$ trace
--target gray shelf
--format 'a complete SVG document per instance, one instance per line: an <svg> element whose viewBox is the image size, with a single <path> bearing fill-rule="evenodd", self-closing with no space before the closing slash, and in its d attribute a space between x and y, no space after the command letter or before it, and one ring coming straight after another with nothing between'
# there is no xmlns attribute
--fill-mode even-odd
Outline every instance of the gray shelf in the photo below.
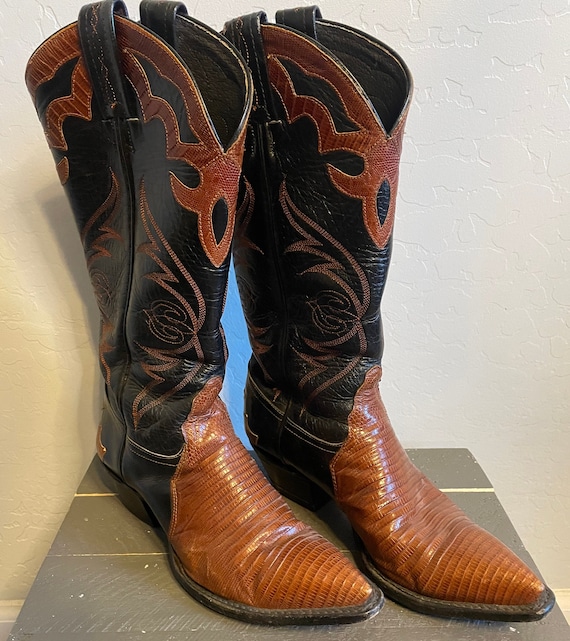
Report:
<svg viewBox="0 0 570 641"><path fill-rule="evenodd" d="M570 629L558 607L540 623L501 623L449 620L417 614L388 601L380 613L372 620L352 625L272 628L243 623L219 615L194 602L171 577L161 534L134 518L106 487L98 461L94 460L80 485L67 515L41 568L9 638L13 641L69 641L84 637L96 641L175 641L182 640L281 641L301 639L336 641L475 641L570 641ZM474 520L507 544L532 567L536 568L498 500L488 479L469 451L464 449L408 450L415 464L443 490ZM350 555L354 544L350 526L341 512L331 503L314 514L290 502L297 516L309 523Z"/></svg>

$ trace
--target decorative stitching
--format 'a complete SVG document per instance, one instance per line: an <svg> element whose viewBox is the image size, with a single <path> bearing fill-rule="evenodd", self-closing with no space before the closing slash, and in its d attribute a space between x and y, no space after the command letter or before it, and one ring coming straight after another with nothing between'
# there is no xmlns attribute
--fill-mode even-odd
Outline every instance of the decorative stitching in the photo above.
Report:
<svg viewBox="0 0 570 641"><path fill-rule="evenodd" d="M318 375L323 373L336 363L337 348L356 336L358 337L360 354L352 358L342 370L313 389L307 398L307 405L323 391L349 374L358 364L360 357L367 350L367 341L362 321L369 308L371 297L370 285L363 270L354 257L341 243L309 217L298 209L290 198L284 180L280 189L279 199L284 214L289 224L303 239L286 246L284 254L296 252L312 255L319 258L320 262L299 272L299 277L314 273L322 275L331 280L342 291L330 290L340 297L335 301L331 299L332 309L322 310L322 297L327 295L327 290L320 290L314 299L307 301L313 320L317 317L328 318L329 328L320 321L320 328L324 338L317 341L306 337L302 338L307 347L317 352L317 356L303 353L295 349L295 353L309 365L310 369L299 381L298 385L301 390ZM337 259L323 248L325 243L338 252ZM350 283L355 276L360 285L360 296ZM341 299L347 307L340 309L338 304ZM348 274L346 266L350 268L352 275ZM325 338L333 334L333 338Z"/></svg>
<svg viewBox="0 0 570 641"><path fill-rule="evenodd" d="M152 348L138 343L136 344L151 357L152 361L142 363L143 370L151 380L139 393L133 401L133 424L136 429L143 415L185 387L195 376L204 362L204 353L198 335L206 319L206 305L205 300L197 284L167 241L151 213L146 197L144 181L140 183L140 206L139 211L144 230L149 242L140 246L139 251L144 253L152 259L161 270L145 274L145 278L152 280L175 298L185 311L189 330L187 340L178 347L171 349L162 349ZM181 355L191 350L195 363L178 382L165 392L143 405L143 402L157 385L167 380L163 373L171 370L179 364ZM174 285L180 283L180 277L189 286L194 295L194 299L198 309L195 311L189 302ZM165 263L161 255L164 251L178 270L178 277ZM147 318L152 314L146 310Z"/></svg>
<svg viewBox="0 0 570 641"><path fill-rule="evenodd" d="M114 172L111 168L111 189L106 199L88 220L81 231L80 237L86 252L90 253L87 259L87 266L89 267L96 260L102 257L110 257L112 253L102 244L110 240L124 241L120 234L112 227L120 210L120 196L119 198L120 185ZM96 221L100 219L110 209L110 213L102 221L99 227L100 234L96 237L86 247L86 238Z"/></svg>
<svg viewBox="0 0 570 641"><path fill-rule="evenodd" d="M234 264L241 264L240 261L247 262L247 257L240 258L242 249L250 249L264 255L264 252L255 244L251 240L247 233L255 208L255 193L252 186L245 176L241 176L245 187L245 192L242 202L236 212L236 222L234 240L235 246L238 250L234 252Z"/></svg>
<svg viewBox="0 0 570 641"><path fill-rule="evenodd" d="M115 348L111 340L114 329L111 319L112 313L112 289L105 271L96 268L94 264L99 259L113 257L107 243L112 240L123 242L122 237L112 226L120 210L120 186L115 174L111 168L111 188L106 199L88 220L81 231L80 237L84 247L91 281L101 316L101 329L99 345L99 358L104 371L105 380L107 385L111 385L111 370L105 356ZM87 236L97 221L101 221L98 234L87 243Z"/></svg>
<svg viewBox="0 0 570 641"><path fill-rule="evenodd" d="M98 3L92 6L90 23L92 30L92 36L89 40L90 49L89 54L95 63L95 56L100 65L101 73L99 77L104 81L100 85L103 91L106 95L105 100L113 107L117 102L115 92L109 78L109 71L104 61L104 49L102 39L98 34L99 13L102 3Z"/></svg>

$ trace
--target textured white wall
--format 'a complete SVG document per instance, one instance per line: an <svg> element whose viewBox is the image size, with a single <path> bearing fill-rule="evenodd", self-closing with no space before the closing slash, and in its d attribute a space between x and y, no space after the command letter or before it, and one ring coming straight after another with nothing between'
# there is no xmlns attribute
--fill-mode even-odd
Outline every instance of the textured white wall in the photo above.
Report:
<svg viewBox="0 0 570 641"><path fill-rule="evenodd" d="M383 391L395 425L406 446L465 446L471 449L485 468L526 544L553 588L570 587L569 345L570 139L569 44L570 6L567 0L412 0L406 2L365 0L349 8L340 0L321 2L324 16L369 31L401 52L411 68L417 83L404 151L393 266L384 301L386 344ZM0 599L24 598L92 453L101 389L94 352L98 321L76 230L23 82L24 64L35 47L56 29L74 20L82 0L0 0L1 47L0 221L0 452ZM249 352L234 291L224 319L232 353L226 392L240 436L243 373ZM261 8L238 1L187 4L196 17L220 29L227 18ZM276 0L266 0L265 8L271 15L281 4Z"/></svg>

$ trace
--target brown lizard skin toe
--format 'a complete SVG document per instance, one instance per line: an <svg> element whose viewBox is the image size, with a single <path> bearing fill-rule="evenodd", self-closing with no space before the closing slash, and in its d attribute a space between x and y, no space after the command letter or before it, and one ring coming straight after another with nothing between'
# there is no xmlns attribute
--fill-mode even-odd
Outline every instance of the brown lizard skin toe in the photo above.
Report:
<svg viewBox="0 0 570 641"><path fill-rule="evenodd" d="M187 572L194 580L229 599L268 609L312 609L363 606L373 597L372 587L335 547L312 529L295 518L279 493L270 486L233 431L226 408L217 396L219 385L213 381L196 397L192 413L182 427L186 442L180 462L172 480L172 499L173 511L169 540Z"/></svg>
<svg viewBox="0 0 570 641"><path fill-rule="evenodd" d="M540 601L545 592L545 586L524 563L501 542L471 521L449 498L438 490L412 463L397 439L380 396L379 385L381 368L373 368L368 372L363 385L357 392L353 409L348 418L349 435L331 462L335 499L348 516L374 565L385 577L411 591L439 600L512 606L527 605Z"/></svg>

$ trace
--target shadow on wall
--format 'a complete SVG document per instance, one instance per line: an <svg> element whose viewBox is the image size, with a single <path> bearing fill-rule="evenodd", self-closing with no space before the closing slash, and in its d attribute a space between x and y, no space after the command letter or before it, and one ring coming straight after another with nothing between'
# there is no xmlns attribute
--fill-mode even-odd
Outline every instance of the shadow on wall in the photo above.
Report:
<svg viewBox="0 0 570 641"><path fill-rule="evenodd" d="M99 314L85 262L83 250L73 215L66 196L58 182L54 179L54 185L38 193L38 209L44 213L45 219L51 228L53 237L59 249L61 264L66 266L67 270L84 305L84 317L90 340L96 354L99 337ZM46 252L44 264L49 265L53 259L53 254ZM45 247L41 243L40 248Z"/></svg>

